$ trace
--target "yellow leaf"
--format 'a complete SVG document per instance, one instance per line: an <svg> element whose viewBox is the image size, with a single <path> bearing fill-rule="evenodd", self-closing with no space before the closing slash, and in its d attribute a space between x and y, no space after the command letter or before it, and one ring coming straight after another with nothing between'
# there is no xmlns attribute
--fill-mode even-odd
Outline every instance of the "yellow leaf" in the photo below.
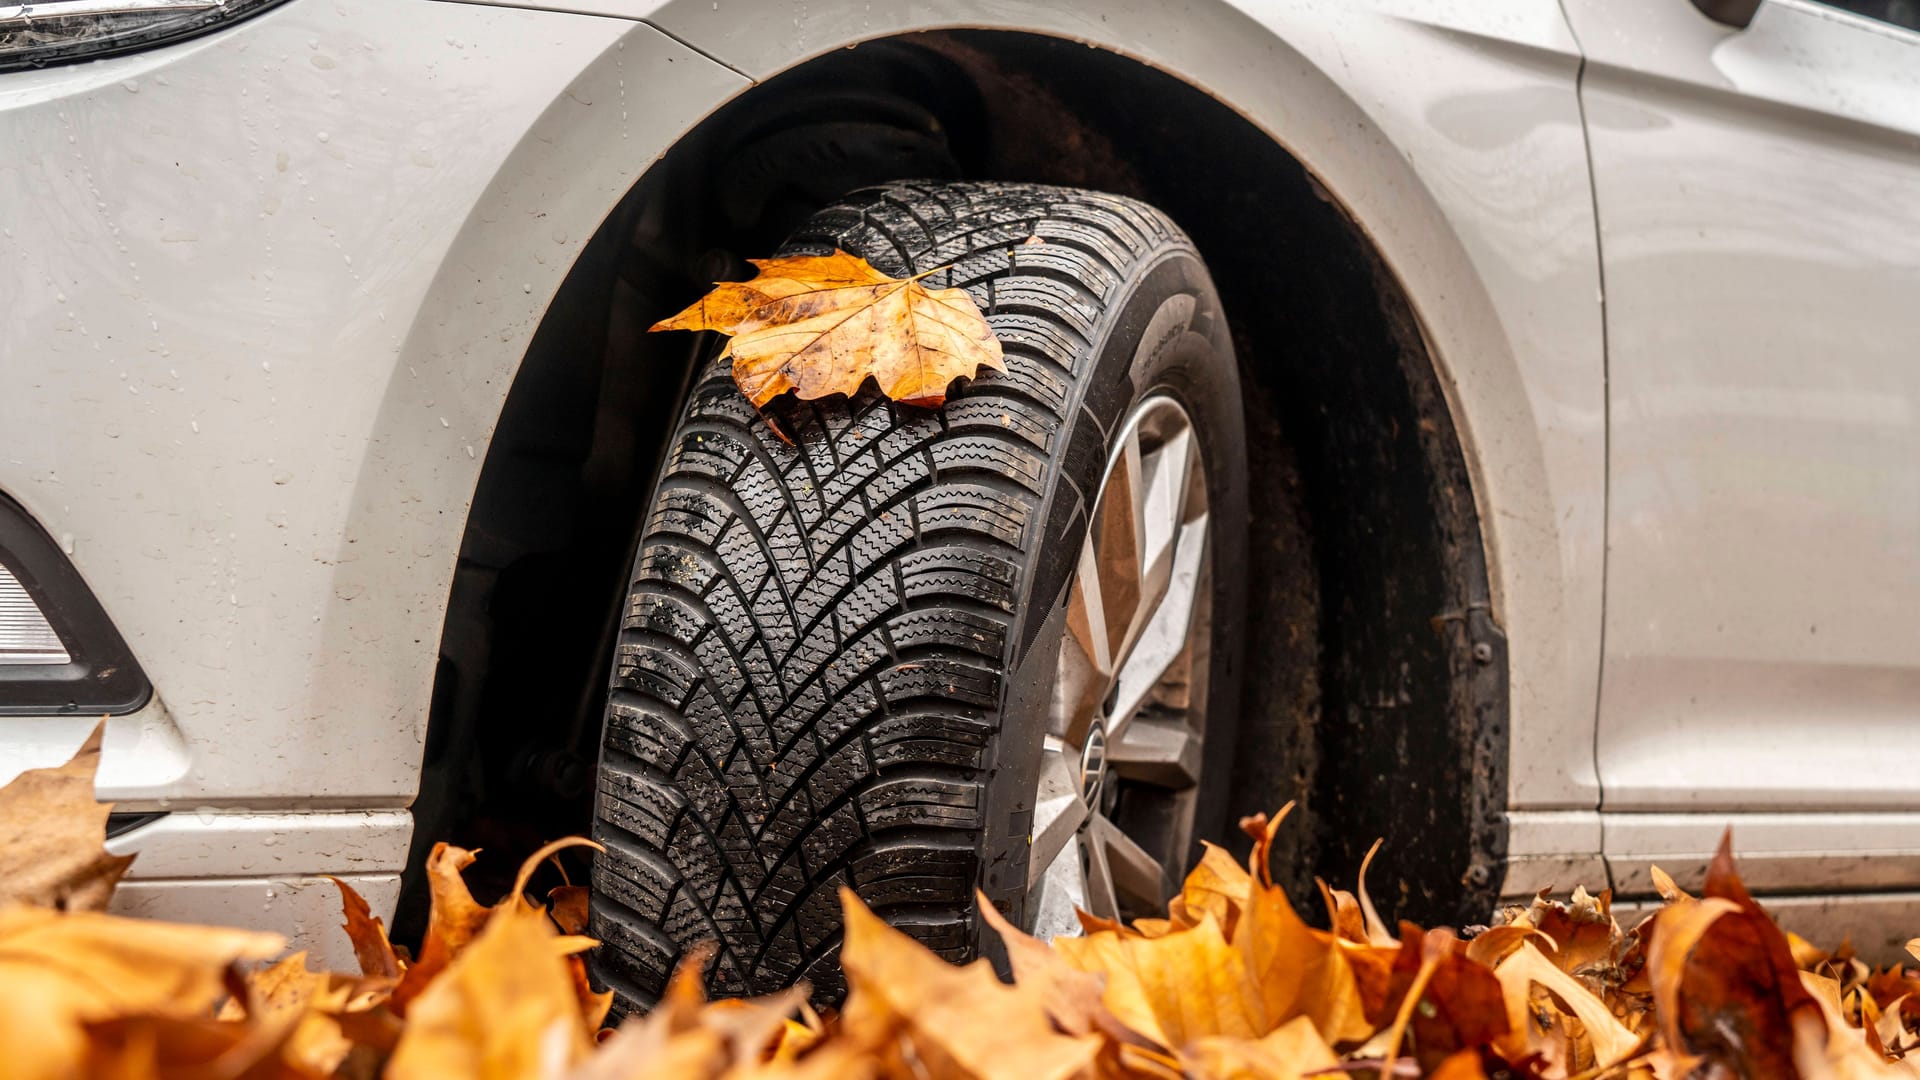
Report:
<svg viewBox="0 0 1920 1080"><path fill-rule="evenodd" d="M1239 952L1229 945L1211 916L1204 916L1198 925L1153 938L1133 937L1104 933L1055 941L1055 951L1079 970L1102 973L1108 978L1103 1002L1125 1025L1174 1050L1204 1036L1259 1037L1270 1029L1260 998L1247 992L1249 973Z"/></svg>
<svg viewBox="0 0 1920 1080"><path fill-rule="evenodd" d="M1211 843L1205 843L1201 861L1188 873L1180 893L1169 908L1174 926L1182 928L1196 925L1203 916L1211 914L1231 941L1242 908L1247 904L1253 885L1251 876L1226 850Z"/></svg>
<svg viewBox="0 0 1920 1080"><path fill-rule="evenodd" d="M1060 1080L1077 1075L1093 1063L1099 1040L1066 1036L1054 1028L1036 994L1030 989L1002 984L984 959L962 967L953 967L870 911L851 890L841 889L845 928L842 961L850 992L841 1018L847 1035L859 1044L898 1046L902 1038L935 1075L996 1080Z"/></svg>
<svg viewBox="0 0 1920 1080"><path fill-rule="evenodd" d="M475 860L477 853L439 841L432 849L425 864L430 894L429 923L418 960L407 967L390 999L393 1009L401 1014L481 931L493 911L474 900L460 873Z"/></svg>
<svg viewBox="0 0 1920 1080"><path fill-rule="evenodd" d="M515 1080L560 1076L584 1058L591 1049L566 957L578 948L576 940L558 935L545 915L516 903L503 903L482 930L412 1003L404 1030L386 1073L394 1080L480 1078L487 1080Z"/></svg>
<svg viewBox="0 0 1920 1080"><path fill-rule="evenodd" d="M1531 1002L1535 984L1551 993L1581 1023L1585 1038L1590 1042L1596 1065L1607 1069L1625 1060L1636 1052L1641 1042L1612 1013L1598 996L1542 953L1532 941L1524 941L1495 968L1506 1006L1512 1037L1522 1044L1506 1056L1513 1061L1521 1060L1527 1051L1542 1052L1546 1033L1540 1031Z"/></svg>
<svg viewBox="0 0 1920 1080"><path fill-rule="evenodd" d="M105 724L101 724L69 761L58 767L25 771L0 790L0 904L23 903L66 910L103 911L118 881L132 861L132 856L114 856L104 851L105 828L112 804L95 802L94 783Z"/></svg>
<svg viewBox="0 0 1920 1080"><path fill-rule="evenodd" d="M1366 888L1366 876L1372 861L1382 846L1384 840L1376 839L1363 859L1357 884L1358 902L1362 915L1367 944L1377 947L1391 947L1398 943L1377 911Z"/></svg>
<svg viewBox="0 0 1920 1080"><path fill-rule="evenodd" d="M1297 1017L1257 1040L1213 1036L1198 1040L1181 1052L1180 1061L1186 1074L1196 1080L1299 1080L1307 1075L1333 1069L1338 1063L1338 1058L1309 1019Z"/></svg>
<svg viewBox="0 0 1920 1080"><path fill-rule="evenodd" d="M732 357L734 380L757 408L790 389L805 399L855 392L870 375L892 399L935 408L944 402L947 387L955 377L976 375L981 367L1005 370L1000 345L976 304L962 288L928 290L921 282L927 273L904 279L891 279L857 257L840 250L829 256L801 256L752 261L759 275L747 283L720 283L698 303L650 328L654 330L713 330L732 336L722 357Z"/></svg>
<svg viewBox="0 0 1920 1080"><path fill-rule="evenodd" d="M1008 923L983 894L975 893L983 919L1003 940L1016 986L1032 992L1058 1028L1070 1035L1078 1036L1099 1033L1119 1043L1128 1043L1163 1051L1165 1046L1153 1046L1144 1035L1127 1027L1108 1009L1103 1000L1105 981L1101 976L1072 966L1048 944L1031 937Z"/></svg>
<svg viewBox="0 0 1920 1080"><path fill-rule="evenodd" d="M104 1079L147 1080L155 1078L243 1077L247 1080L304 1080L330 1074L302 1066L287 1056L285 1047L300 1018L290 1013L263 1024L212 1019L141 1016L116 1018L87 1025L88 1053L84 1075Z"/></svg>
<svg viewBox="0 0 1920 1080"><path fill-rule="evenodd" d="M308 954L303 951L247 974L244 999L230 999L219 1014L222 1020L245 1020L255 1025L286 1030L278 1047L280 1059L309 1074L332 1075L350 1052L354 1042L344 1034L337 1018L355 996L358 979L307 969Z"/></svg>
<svg viewBox="0 0 1920 1080"><path fill-rule="evenodd" d="M227 994L228 969L239 960L266 960L285 947L280 935L206 927L168 924L84 912L71 913L17 906L0 909L0 1046L7 1047L7 1075L14 1080L70 1076L78 1073L87 1048L83 1025L135 1016L211 1020L213 1006Z"/></svg>

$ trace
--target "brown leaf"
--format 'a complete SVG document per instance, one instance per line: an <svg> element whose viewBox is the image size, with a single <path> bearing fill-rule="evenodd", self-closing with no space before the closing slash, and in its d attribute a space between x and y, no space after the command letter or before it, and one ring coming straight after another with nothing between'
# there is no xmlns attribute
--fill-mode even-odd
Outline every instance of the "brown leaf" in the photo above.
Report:
<svg viewBox="0 0 1920 1080"><path fill-rule="evenodd" d="M564 885L553 889L548 893L550 915L562 933L577 934L586 932L588 918L590 890L586 886Z"/></svg>
<svg viewBox="0 0 1920 1080"><path fill-rule="evenodd" d="M1486 1080L1481 1053L1469 1050L1462 1050L1445 1058L1439 1065L1426 1074L1426 1080Z"/></svg>
<svg viewBox="0 0 1920 1080"><path fill-rule="evenodd" d="M1597 896L1587 893L1584 888L1576 887L1569 901L1563 903L1538 897L1527 913L1525 921L1551 939L1554 947L1549 957L1564 971L1575 974L1594 965L1607 963L1619 946L1622 936L1611 915L1611 893L1604 892Z"/></svg>
<svg viewBox="0 0 1920 1080"><path fill-rule="evenodd" d="M999 342L971 297L961 288L929 290L920 282L935 270L905 279L891 279L857 256L839 250L830 256L800 256L751 261L760 273L748 283L721 283L693 306L653 326L652 330L713 330L732 336L722 357L732 357L735 381L757 408L790 389L804 399L857 392L863 380L873 376L883 393L896 400L935 408L944 402L948 385L957 377L976 375L981 367L1005 370Z"/></svg>
<svg viewBox="0 0 1920 1080"><path fill-rule="evenodd" d="M1329 923L1335 935L1345 940L1360 944L1368 944L1368 938L1365 917L1356 898L1346 891L1331 888L1323 879L1315 878L1316 883L1328 913Z"/></svg>
<svg viewBox="0 0 1920 1080"><path fill-rule="evenodd" d="M0 903L23 903L66 910L102 911L133 857L110 855L103 847L110 803L95 802L94 787L105 723L96 726L82 747L63 766L25 771L0 789Z"/></svg>
<svg viewBox="0 0 1920 1080"><path fill-rule="evenodd" d="M577 940L558 935L545 915L515 902L504 903L410 1006L406 1026L386 1072L394 1080L467 1077L506 1080L555 1076L584 1059L592 1047L566 960L578 948Z"/></svg>
<svg viewBox="0 0 1920 1080"><path fill-rule="evenodd" d="M329 877L341 893L344 922L343 926L363 974L372 977L398 979L404 967L390 941L381 920L371 914L370 905L349 884L337 877Z"/></svg>
<svg viewBox="0 0 1920 1080"><path fill-rule="evenodd" d="M1459 940L1450 930L1437 929L1422 935L1410 924L1405 924L1393 973L1393 985L1402 1003L1395 1024L1404 1016L1416 1057L1423 1070L1431 1071L1456 1051L1489 1048L1509 1033L1509 1013L1501 984L1491 970L1467 958Z"/></svg>
<svg viewBox="0 0 1920 1080"><path fill-rule="evenodd" d="M243 960L263 960L280 952L285 942L279 935L128 919L88 912L64 913L46 909L17 906L0 909L0 1046L7 1047L7 1075L14 1080L77 1075L87 1051L84 1025L141 1016L157 1019L211 1019L214 1004L227 995L232 965Z"/></svg>
<svg viewBox="0 0 1920 1080"><path fill-rule="evenodd" d="M1657 894L1670 904L1692 898L1690 894L1679 888L1670 875L1656 865L1649 866L1651 879Z"/></svg>
<svg viewBox="0 0 1920 1080"><path fill-rule="evenodd" d="M951 966L871 912L850 889L841 889L844 921L842 964L850 991L841 1019L848 1037L863 1045L900 1047L902 1039L933 1074L987 1080L1064 1080L1091 1066L1099 1040L1071 1037L1056 1031L1033 990L1002 984L984 959L961 967Z"/></svg>
<svg viewBox="0 0 1920 1080"><path fill-rule="evenodd" d="M1817 1011L1807 1009L1795 1014L1791 1023L1792 1061L1800 1080L1913 1080L1920 1077L1920 1060L1911 1057L1891 1062L1871 1044L1869 1034L1849 1025L1839 1009L1835 984L1829 979L1802 971L1800 984Z"/></svg>
<svg viewBox="0 0 1920 1080"><path fill-rule="evenodd" d="M1754 1080L1797 1080L1794 1043L1796 1025L1812 1014L1817 1021L1818 1004L1804 987L1784 935L1746 891L1734 870L1729 835L1724 837L1708 871L1701 902L1676 904L1663 911L1649 962L1661 1025L1671 1048L1707 1057Z"/></svg>
<svg viewBox="0 0 1920 1080"><path fill-rule="evenodd" d="M425 862L430 894L429 923L418 959L406 968L391 998L391 1008L404 1016L411 1002L425 991L428 986L481 931L493 912L473 899L462 877L462 871L473 863L477 853L439 841L434 846Z"/></svg>

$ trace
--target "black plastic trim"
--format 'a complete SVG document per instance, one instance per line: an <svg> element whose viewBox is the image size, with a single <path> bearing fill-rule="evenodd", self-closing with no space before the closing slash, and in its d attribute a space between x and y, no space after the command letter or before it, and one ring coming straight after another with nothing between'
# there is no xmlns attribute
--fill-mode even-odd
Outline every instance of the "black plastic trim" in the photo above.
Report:
<svg viewBox="0 0 1920 1080"><path fill-rule="evenodd" d="M105 834L107 839L114 839L167 817L167 811L130 811L109 813Z"/></svg>
<svg viewBox="0 0 1920 1080"><path fill-rule="evenodd" d="M116 715L137 711L150 700L153 688L125 642L75 568L53 540L16 501L0 493L0 561L14 574L61 640L71 659L67 664L0 665L0 716L73 714Z"/></svg>

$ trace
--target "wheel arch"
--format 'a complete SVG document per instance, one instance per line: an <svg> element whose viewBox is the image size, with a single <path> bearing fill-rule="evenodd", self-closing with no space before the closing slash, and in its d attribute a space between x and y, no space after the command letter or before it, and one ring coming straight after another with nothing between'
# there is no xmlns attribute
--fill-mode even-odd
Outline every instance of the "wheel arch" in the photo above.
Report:
<svg viewBox="0 0 1920 1080"><path fill-rule="evenodd" d="M593 317L593 304L610 298L614 290L662 285L662 275L680 277L648 302L654 316L672 309L703 270L711 277L728 269L725 258L710 251L676 251L676 266L649 265L620 246L637 230L672 228L673 205L650 204L644 197L650 183L664 183L692 156L713 152L709 141L731 107L740 110L779 86L778 70L790 79L859 55L906 45L931 52L962 72L977 89L997 78L1001 85L983 90L982 110L1011 101L1028 110L1059 105L1059 88L1033 85L1034 58L1053 49L1057 60L1068 42L1091 58L1092 65L1136 88L1178 89L1220 123L1236 128L1233 152L1255 160L1267 179L1258 201L1301 214L1318 205L1311 228L1290 233L1236 231L1230 213L1207 213L1206 204L1231 205L1220 193L1223 178L1152 169L1138 176L1140 162L1112 155L1110 118L1102 132L1081 123L1075 133L1107 140L1107 147L1077 145L1075 155L1057 155L1052 167L1034 157L996 163L998 168L1030 173L1084 160L1093 162L1086 175L1010 175L981 177L1076 182L1149 198L1184 181L1196 195L1186 214L1170 210L1194 235L1222 279L1231 314L1236 290L1247 312L1261 310L1260 293L1239 277L1243 268L1291 263L1297 272L1273 278L1331 295L1365 284L1355 311L1369 322L1369 341L1360 344L1324 333L1311 341L1328 372L1359 352L1370 352L1372 365L1355 368L1365 376L1340 387L1351 423L1333 439L1346 445L1328 453L1354 456L1344 473L1323 461L1304 470L1317 473L1318 496L1286 491L1287 486L1307 486L1296 442L1318 425L1319 446L1328 446L1324 423L1313 418L1326 400L1272 401L1294 387L1263 379L1265 432L1279 440L1272 460L1260 462L1277 476L1273 497L1288 506L1289 519L1263 539L1278 550L1309 548L1323 578L1328 561L1344 566L1334 585L1362 583L1364 568L1391 556L1391 542L1364 559L1341 555L1341 543L1369 532L1357 515L1347 514L1352 527L1338 538L1321 530L1338 477L1378 477L1390 487L1407 451L1421 463L1412 482L1422 488L1419 511L1405 529L1423 536L1427 593L1385 580L1367 595L1343 595L1347 624L1325 604L1320 583L1303 595L1271 597L1267 621L1255 624L1253 635L1300 636L1302 617L1317 624L1306 637L1317 652L1344 650L1345 686L1331 687L1310 679L1302 700L1285 702L1279 710L1301 722L1276 724L1269 750L1290 755L1289 760L1359 756L1348 777L1328 782L1311 775L1275 778L1270 795L1297 795L1349 821L1378 822L1383 833L1390 823L1378 793L1383 785L1432 764L1435 749L1444 760L1447 782L1468 788L1465 813L1451 816L1452 827L1432 818L1460 800L1450 787L1426 809L1424 828L1455 831L1454 840L1421 850L1404 844L1383 859L1383 867L1399 866L1400 888L1390 905L1427 918L1454 914L1436 908L1445 886L1469 885L1461 909L1479 907L1497 892L1505 841L1502 813L1507 805L1508 714L1504 619L1494 582L1500 580L1498 535L1483 513L1493 475L1529 500L1548 499L1546 448L1531 436L1537 429L1516 355L1488 287L1445 210L1399 144L1325 69L1272 31L1226 5L1206 5L1204 33L1170 27L1156 6L1146 6L1111 24L1064 26L1059 21L1069 17L1038 4L1018 31L922 29L878 39L866 34L856 50L828 32L808 40L811 52L786 44L777 53L731 52L664 17L675 9L707 6L669 4L652 20L755 76L761 84L750 89L716 74L709 114L685 133L665 156L630 175L641 176L609 214L605 175L618 175L618 164L603 163L591 175L598 188L588 197L562 198L568 217L552 230L586 240L557 246L576 259L568 266L555 259L530 295L555 295L543 313L533 305L507 337L527 344L526 361L476 377L470 369L458 375L479 419L490 419L488 430L513 431L515 412L534 416L555 389L581 374L542 372L532 358L565 350ZM523 498L505 509L488 501L538 488L500 459L495 441L476 480L478 494L465 536L468 556L513 529L540 519ZM442 649L484 658L494 643L472 640L471 628L491 601L500 566L481 558L464 558L454 583ZM1393 659L1408 648L1419 652L1443 681L1436 689L1444 702L1423 691L1420 700L1444 713L1444 733L1439 742L1425 747L1392 737L1410 690L1394 683ZM465 741L456 698L478 696L481 684L450 671L444 661L435 690L435 720L429 741L444 746ZM1316 829L1301 841L1299 867L1320 866L1345 879L1357 869L1359 850L1352 839L1331 839ZM646 321L633 313L588 332L600 346L620 337L629 355L666 355L685 343L635 342ZM534 771L533 783L578 789L577 761L531 762L511 751L497 756L519 762L511 768ZM524 151L567 160L569 153L554 154L553 142L572 143L592 136L573 123L555 121L545 133L537 129L522 143ZM498 206L476 209L473 219L482 226L507 212L530 213L527 194L505 185ZM1402 397L1383 412L1368 413L1373 374L1400 380ZM436 307L449 314L469 302L464 285L450 280L446 295L432 297L415 330L428 325ZM1244 338L1243 353L1299 347L1269 325ZM1369 603L1400 603L1394 617L1366 630L1353 631L1355 612ZM1335 706L1351 722L1341 740L1326 746L1311 729ZM494 563L509 563L540 551L541 540L509 537ZM1366 428L1377 420L1394 429L1392 452L1368 454ZM827 24L825 13L840 12L839 27L852 27L852 5L811 5L815 28ZM1496 417L1497 439L1476 441L1474 419L1481 412ZM589 447L578 463L581 475L608 459L608 446ZM1226 56L1216 55L1203 64L1192 54L1201 42L1231 43ZM614 416L598 398L589 414L579 414L577 385L573 387L576 414L605 421ZM603 59L597 88L604 92L621 64ZM1314 243L1334 244L1341 253L1338 273L1328 273L1329 249L1312 249ZM623 282L596 293L584 283L597 275ZM1213 74L1210 82L1182 69L1182 56ZM647 452L630 430L623 443L625 453ZM630 475L613 483L633 498L635 478ZM1266 245L1276 238L1309 247L1278 250ZM1285 665L1269 665L1277 679L1299 673ZM477 242L467 259L498 247ZM1156 42L1151 52L1137 51L1140 41ZM605 536L598 547L602 557L610 557ZM631 403L637 387L628 384L623 391ZM1287 215L1276 208L1266 216L1276 221ZM429 347L444 353L445 343L429 340ZM651 477L651 467L640 470L640 483ZM1293 430L1279 439L1281 424ZM1499 460L1489 460L1487 441ZM422 838L436 831L423 826Z"/></svg>

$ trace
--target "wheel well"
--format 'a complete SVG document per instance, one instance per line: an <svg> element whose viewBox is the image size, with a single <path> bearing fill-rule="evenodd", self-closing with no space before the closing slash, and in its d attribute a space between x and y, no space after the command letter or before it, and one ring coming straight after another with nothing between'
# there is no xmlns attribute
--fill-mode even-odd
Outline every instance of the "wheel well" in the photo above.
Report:
<svg viewBox="0 0 1920 1080"><path fill-rule="evenodd" d="M1375 835L1389 842L1370 887L1386 912L1423 921L1467 921L1484 917L1501 884L1506 756L1506 649L1490 614L1484 553L1467 471L1439 380L1405 296L1359 229L1295 158L1228 107L1170 76L1113 53L1026 33L954 31L909 35L833 52L751 89L706 120L644 175L583 251L535 335L487 452L450 597L416 818L417 849L435 838L494 849L485 864L506 875L541 838L583 830L589 815L601 698L638 520L698 347L685 335L646 335L647 325L696 298L709 281L748 276L743 257L767 253L808 213L857 186L913 177L1031 180L1107 190L1153 202L1183 226L1207 258L1230 318L1246 387L1254 515L1243 733L1232 790L1238 813L1296 800L1305 822L1286 831L1278 873L1300 898L1315 874L1350 883ZM417 928L423 907L417 851L396 929Z"/></svg>

